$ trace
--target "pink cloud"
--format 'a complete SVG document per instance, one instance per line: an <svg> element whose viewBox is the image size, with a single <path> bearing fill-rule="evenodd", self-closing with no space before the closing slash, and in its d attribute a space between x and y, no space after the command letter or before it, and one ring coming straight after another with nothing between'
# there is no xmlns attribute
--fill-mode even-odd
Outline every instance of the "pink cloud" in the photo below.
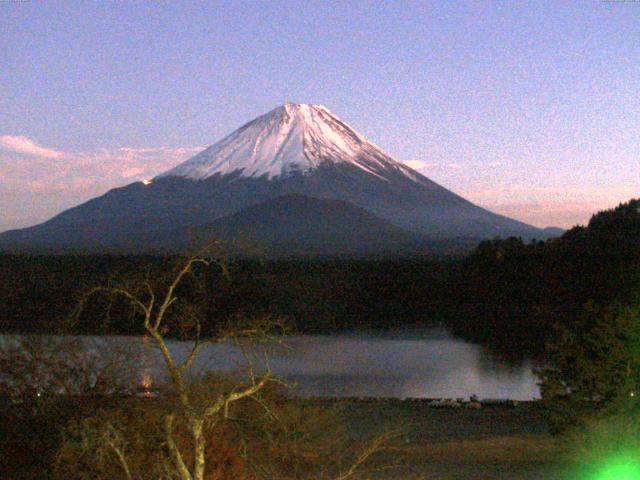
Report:
<svg viewBox="0 0 640 480"><path fill-rule="evenodd" d="M0 146L12 151L13 155L0 155L0 231L10 228L17 228L33 223L32 219L49 218L61 211L100 195L113 188L137 181L149 179L178 164L201 151L205 147L177 147L99 149L92 152L59 152L39 146L24 137L9 137L1 137ZM28 156L35 155L28 161L22 161Z"/></svg>
<svg viewBox="0 0 640 480"><path fill-rule="evenodd" d="M429 164L426 162L419 160L406 160L402 162L402 163L415 170L419 170L428 168L432 166L433 166L433 164Z"/></svg>
<svg viewBox="0 0 640 480"><path fill-rule="evenodd" d="M37 180L33 180L28 182L28 189L30 192L37 193L43 192L45 188L45 183L41 181Z"/></svg>
<svg viewBox="0 0 640 480"><path fill-rule="evenodd" d="M125 170L121 172L121 176L125 178L128 178L133 177L139 175L145 171L145 169L140 167L133 167Z"/></svg>
<svg viewBox="0 0 640 480"><path fill-rule="evenodd" d="M0 137L0 147L13 152L33 156L54 159L59 159L64 156L64 152L42 147L38 145L33 141L27 137L23 136L16 136L4 135Z"/></svg>
<svg viewBox="0 0 640 480"><path fill-rule="evenodd" d="M460 164L456 163L450 163L440 164L431 162L427 162L420 160L415 159L411 160L405 160L401 162L413 169L420 171L429 169L430 170L460 170L464 167ZM501 164L498 162L491 162L488 166L492 167L496 167Z"/></svg>
<svg viewBox="0 0 640 480"><path fill-rule="evenodd" d="M497 213L511 217L539 227L554 226L569 228L580 224L585 225L594 213L603 209L615 207L619 203L638 196L636 191L631 187L620 186L604 188L573 186L569 185L560 187L553 186L535 187L520 185L511 185L503 188L491 189L468 190L460 193L473 202Z"/></svg>

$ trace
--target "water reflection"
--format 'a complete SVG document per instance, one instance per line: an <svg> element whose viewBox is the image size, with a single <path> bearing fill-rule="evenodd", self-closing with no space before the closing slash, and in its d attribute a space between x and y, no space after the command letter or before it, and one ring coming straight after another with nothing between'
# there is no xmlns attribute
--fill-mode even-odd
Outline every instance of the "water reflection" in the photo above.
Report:
<svg viewBox="0 0 640 480"><path fill-rule="evenodd" d="M341 396L419 398L445 398L468 397L474 394L482 398L506 398L526 400L540 397L533 362L526 360L516 366L493 357L477 346L453 337L441 329L432 329L410 335L375 335L295 336L286 338L285 346L269 352L269 363L274 374L284 379L293 386L294 393L302 396ZM166 381L163 359L151 339L135 337L78 337L86 342L87 350L99 349L101 345L111 351L118 349L135 353L136 376L147 390ZM248 361L240 349L230 344L218 344L205 347L191 369L191 374L196 375L206 371L243 372ZM186 358L192 343L172 341L169 346L177 361ZM0 335L0 340L7 341L12 337Z"/></svg>
<svg viewBox="0 0 640 480"><path fill-rule="evenodd" d="M354 396L407 398L466 397L475 394L482 398L507 398L525 400L539 397L533 362L526 360L518 365L511 365L490 355L477 346L451 336L441 329L432 329L411 337L377 335L301 336L287 338L287 348L272 352L269 362L273 371L293 384L296 394L304 396ZM226 371L242 368L243 359L237 350L225 344L208 348L195 366L196 370L213 369ZM187 348L174 342L171 348L177 353Z"/></svg>

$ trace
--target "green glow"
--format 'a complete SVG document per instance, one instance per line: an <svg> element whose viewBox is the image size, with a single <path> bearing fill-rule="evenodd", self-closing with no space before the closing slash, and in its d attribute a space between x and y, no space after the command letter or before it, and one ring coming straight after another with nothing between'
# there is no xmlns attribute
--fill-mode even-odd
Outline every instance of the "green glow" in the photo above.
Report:
<svg viewBox="0 0 640 480"><path fill-rule="evenodd" d="M637 460L629 458L618 458L618 459L608 462L602 468L598 469L596 474L591 478L594 480L640 480L640 462Z"/></svg>

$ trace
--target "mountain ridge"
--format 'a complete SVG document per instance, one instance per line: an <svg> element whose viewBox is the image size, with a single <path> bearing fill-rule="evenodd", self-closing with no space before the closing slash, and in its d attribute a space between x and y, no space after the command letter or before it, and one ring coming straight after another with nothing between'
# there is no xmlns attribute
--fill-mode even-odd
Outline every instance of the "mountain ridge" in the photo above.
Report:
<svg viewBox="0 0 640 480"><path fill-rule="evenodd" d="M550 236L543 230L483 209L397 161L354 130L323 106L287 104L253 120L195 156L147 182L137 182L115 189L68 210L39 225L0 234L0 249L28 251L35 249L53 251L146 251L155 240L173 231L206 225L255 205L286 195L302 195L319 199L344 201L414 235L441 242L450 239L480 239L515 236L542 239Z"/></svg>

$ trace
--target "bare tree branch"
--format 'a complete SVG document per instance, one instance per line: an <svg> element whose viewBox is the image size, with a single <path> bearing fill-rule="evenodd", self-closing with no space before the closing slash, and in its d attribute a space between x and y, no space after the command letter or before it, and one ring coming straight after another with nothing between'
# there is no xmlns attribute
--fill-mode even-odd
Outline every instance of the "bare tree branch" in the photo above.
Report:
<svg viewBox="0 0 640 480"><path fill-rule="evenodd" d="M200 263L206 266L210 265L210 261L199 257L192 257L187 262L175 278L173 282L169 287L158 312L156 316L155 329L159 329L162 321L167 310L177 299L174 295L175 290L186 275L190 273L194 265Z"/></svg>
<svg viewBox="0 0 640 480"><path fill-rule="evenodd" d="M398 436L401 432L399 431L391 431L385 432L373 439L365 448L356 459L349 467L349 468L338 476L333 479L335 480L346 480L352 477L363 464L373 455L382 451L391 439Z"/></svg>
<svg viewBox="0 0 640 480"><path fill-rule="evenodd" d="M184 462L181 454L174 440L173 434L174 436L173 428L175 417L172 413L165 417L165 439L169 450L177 468L181 479L184 480L192 480L192 476Z"/></svg>

